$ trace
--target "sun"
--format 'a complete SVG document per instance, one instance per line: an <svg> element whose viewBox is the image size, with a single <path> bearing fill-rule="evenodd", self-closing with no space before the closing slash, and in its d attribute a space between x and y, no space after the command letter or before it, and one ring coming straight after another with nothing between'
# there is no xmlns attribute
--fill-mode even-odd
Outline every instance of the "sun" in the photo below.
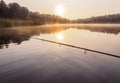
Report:
<svg viewBox="0 0 120 83"><path fill-rule="evenodd" d="M63 6L57 6L55 10L56 14L60 16L62 16L64 14L64 10Z"/></svg>

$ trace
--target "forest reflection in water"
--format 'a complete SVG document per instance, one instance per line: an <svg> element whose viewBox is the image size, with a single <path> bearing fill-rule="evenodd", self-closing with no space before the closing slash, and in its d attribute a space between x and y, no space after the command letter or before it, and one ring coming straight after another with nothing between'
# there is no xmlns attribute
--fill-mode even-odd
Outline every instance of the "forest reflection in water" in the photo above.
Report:
<svg viewBox="0 0 120 83"><path fill-rule="evenodd" d="M117 35L120 33L120 26L115 26L111 25L113 26L109 25L110 26L106 25L95 25L89 24L91 25L74 25L76 26L72 25L52 25L42 26L26 27L20 27L16 28L18 27L8 28L1 28L0 31L0 49L3 49L4 47L8 48L10 43L13 43L20 44L24 41L28 41L31 37L32 36L37 36L43 34L47 34L56 33L60 32L64 30L73 29L82 30L82 29L91 31L92 32L98 32ZM61 37L61 35L58 36Z"/></svg>

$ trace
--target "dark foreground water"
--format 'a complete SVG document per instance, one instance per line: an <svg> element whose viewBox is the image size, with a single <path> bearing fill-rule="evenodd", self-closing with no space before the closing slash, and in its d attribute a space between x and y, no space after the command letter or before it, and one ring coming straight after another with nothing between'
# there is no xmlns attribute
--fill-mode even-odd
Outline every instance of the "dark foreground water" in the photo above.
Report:
<svg viewBox="0 0 120 83"><path fill-rule="evenodd" d="M59 42L92 49L109 53L117 55L120 55L120 25L104 24L105 25L100 24L96 24L86 25L82 24L80 25L49 25L45 26L29 27L24 27L0 29L0 83L120 83L120 58L117 58L104 55L91 52L86 52L83 50L68 47L50 43L43 41L33 39L33 37L37 38L41 38L55 41Z"/></svg>

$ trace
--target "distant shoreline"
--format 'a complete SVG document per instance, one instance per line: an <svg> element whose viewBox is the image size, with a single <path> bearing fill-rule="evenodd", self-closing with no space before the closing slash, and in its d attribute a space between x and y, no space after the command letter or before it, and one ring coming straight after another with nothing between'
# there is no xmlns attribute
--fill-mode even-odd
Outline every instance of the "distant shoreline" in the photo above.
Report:
<svg viewBox="0 0 120 83"><path fill-rule="evenodd" d="M11 19L0 19L0 28L8 28L15 27L28 26L80 26L78 25L83 26L110 26L108 27L112 26L116 26L120 27L120 23L58 23L44 24L38 24L33 21L27 20Z"/></svg>

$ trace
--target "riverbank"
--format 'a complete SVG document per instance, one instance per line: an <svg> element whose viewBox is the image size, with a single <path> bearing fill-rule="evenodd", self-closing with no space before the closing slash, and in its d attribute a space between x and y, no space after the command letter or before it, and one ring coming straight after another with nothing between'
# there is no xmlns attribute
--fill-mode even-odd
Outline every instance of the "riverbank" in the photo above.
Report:
<svg viewBox="0 0 120 83"><path fill-rule="evenodd" d="M0 28L12 27L21 26L29 26L40 25L40 23L35 21L28 20L24 20L14 19L6 19L2 18L1 20L0 18Z"/></svg>

